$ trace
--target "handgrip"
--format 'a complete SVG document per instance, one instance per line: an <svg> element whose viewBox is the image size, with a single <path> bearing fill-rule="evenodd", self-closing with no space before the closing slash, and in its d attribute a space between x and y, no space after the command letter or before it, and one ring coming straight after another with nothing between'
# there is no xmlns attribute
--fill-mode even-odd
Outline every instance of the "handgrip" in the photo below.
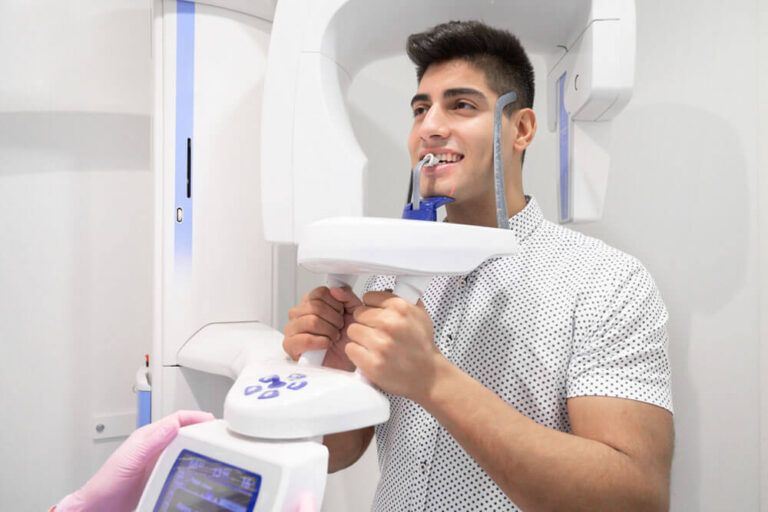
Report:
<svg viewBox="0 0 768 512"><path fill-rule="evenodd" d="M412 304L416 304L423 293L432 277L433 276L412 276L404 275L398 277L393 292L394 294Z"/></svg>
<svg viewBox="0 0 768 512"><path fill-rule="evenodd" d="M413 276L403 275L398 277L393 293L398 296L411 303L416 304L432 278L432 276ZM321 366L327 350L306 351L299 359L299 365ZM357 277L353 275L329 274L327 278L327 286L334 287L353 286ZM357 377L365 382L369 382L357 369L355 373Z"/></svg>
<svg viewBox="0 0 768 512"><path fill-rule="evenodd" d="M415 304L417 303L433 276L414 276L402 275L397 277L396 285L393 291L394 294L410 303ZM358 368L355 373L358 378L365 382L370 384L367 378L362 374Z"/></svg>
<svg viewBox="0 0 768 512"><path fill-rule="evenodd" d="M327 274L326 283L329 288L349 286L352 289L358 276L346 274ZM298 362L300 365L311 366L321 366L327 351L323 349L305 352L300 357Z"/></svg>

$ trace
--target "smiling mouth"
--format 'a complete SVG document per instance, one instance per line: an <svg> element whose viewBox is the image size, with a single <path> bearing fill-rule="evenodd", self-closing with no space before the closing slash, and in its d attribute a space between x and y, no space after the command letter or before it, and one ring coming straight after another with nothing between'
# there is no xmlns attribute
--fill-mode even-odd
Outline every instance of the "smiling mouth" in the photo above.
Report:
<svg viewBox="0 0 768 512"><path fill-rule="evenodd" d="M464 155L452 153L443 154L437 153L433 153L438 160L438 165L455 163L464 159Z"/></svg>

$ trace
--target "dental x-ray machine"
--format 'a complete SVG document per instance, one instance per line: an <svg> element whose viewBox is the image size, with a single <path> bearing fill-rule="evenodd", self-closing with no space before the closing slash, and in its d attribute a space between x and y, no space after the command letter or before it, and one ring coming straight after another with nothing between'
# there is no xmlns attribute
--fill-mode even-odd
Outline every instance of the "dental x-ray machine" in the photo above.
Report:
<svg viewBox="0 0 768 512"><path fill-rule="evenodd" d="M293 301L293 284L281 281L281 271L293 266L292 254L268 243L298 244L298 263L313 271L328 273L330 284L352 284L357 275L371 273L398 274L398 295L415 302L433 274L467 274L489 257L515 254L518 245L510 230L409 220L362 218L366 160L355 139L346 111L345 94L354 76L368 62L402 52L407 35L451 19L477 19L516 32L530 53L547 55L548 122L560 140L560 214L562 222L599 219L606 190L610 122L631 96L634 62L634 4L632 0L451 0L278 0L209 0L196 2L155 0L153 5L155 80L156 258L155 335L152 364L153 412L155 419L183 406L207 409L222 417L221 398L226 391L222 419L184 428L159 459L140 502L139 510L259 510L296 510L301 502L321 508L329 454L320 441L323 435L375 425L389 418L388 400L355 374L319 367L323 354L310 355L297 365L283 355L276 309ZM419 197L416 177L409 212L437 205ZM506 223L505 207L499 202L499 227Z"/></svg>

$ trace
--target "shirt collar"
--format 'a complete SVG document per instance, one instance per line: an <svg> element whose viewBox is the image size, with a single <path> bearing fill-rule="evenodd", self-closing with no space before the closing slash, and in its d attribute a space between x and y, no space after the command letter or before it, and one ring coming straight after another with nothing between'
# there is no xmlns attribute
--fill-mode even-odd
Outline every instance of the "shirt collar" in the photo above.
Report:
<svg viewBox="0 0 768 512"><path fill-rule="evenodd" d="M509 229L511 229L520 243L524 242L541 224L544 219L543 214L535 198L525 195L527 203L523 209L515 215L509 219Z"/></svg>

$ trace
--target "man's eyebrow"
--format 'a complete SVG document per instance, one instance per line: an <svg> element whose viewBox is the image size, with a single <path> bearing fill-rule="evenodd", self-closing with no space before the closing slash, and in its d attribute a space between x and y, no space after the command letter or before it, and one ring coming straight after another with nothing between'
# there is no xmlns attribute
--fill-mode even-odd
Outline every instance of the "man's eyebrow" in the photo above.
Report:
<svg viewBox="0 0 768 512"><path fill-rule="evenodd" d="M487 100L484 93L470 87L454 87L450 89L446 89L443 93L443 98L454 98L458 96L473 96L480 100ZM431 101L430 94L420 93L415 95L411 99L411 108L415 102L424 101L428 102Z"/></svg>
<svg viewBox="0 0 768 512"><path fill-rule="evenodd" d="M467 87L460 87L456 88L451 88L444 91L443 96L446 99L461 96L470 96L482 100L487 100L486 96L481 92L479 90ZM411 107L415 103L423 101L427 102L431 101L430 95L425 93L419 93L414 95L411 101Z"/></svg>
<svg viewBox="0 0 768 512"><path fill-rule="evenodd" d="M450 98L460 96L472 96L481 99L485 100L486 96L478 90L471 88L461 87L459 88L455 88L447 89L443 94L444 98Z"/></svg>
<svg viewBox="0 0 768 512"><path fill-rule="evenodd" d="M415 95L414 95L410 103L411 107L412 106L417 102L422 101L430 101L430 97L428 94L420 93Z"/></svg>

